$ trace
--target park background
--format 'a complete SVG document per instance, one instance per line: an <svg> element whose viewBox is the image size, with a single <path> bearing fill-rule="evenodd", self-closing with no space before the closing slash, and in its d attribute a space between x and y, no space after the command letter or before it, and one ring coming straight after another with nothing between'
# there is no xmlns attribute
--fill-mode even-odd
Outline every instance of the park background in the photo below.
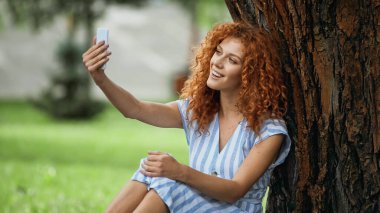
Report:
<svg viewBox="0 0 380 213"><path fill-rule="evenodd" d="M111 48L114 56L108 67L113 79L142 98L150 100L169 101L178 97L173 87L177 89L188 73L186 67L190 59L191 49L211 26L221 20L245 21L264 28L278 41L283 64L282 69L287 87L288 109L285 119L292 142L291 152L284 163L273 172L266 208L267 212L380 212L380 44L380 5L378 0L283 1L279 0L225 0L230 15L225 16L226 7L221 0L33 0L8 0L0 2L0 160L0 212L75 212L102 211L136 168L136 164L151 148L169 151L182 162L187 162L187 152L183 142L183 131L165 130L145 126L134 121L127 121L109 105L105 104L104 98L88 78L81 64L81 54L88 45L96 27L115 15L134 14L134 20L116 16L117 34L125 36ZM162 12L148 18L143 11L148 8L148 15L167 6L167 2L180 12L168 13ZM178 31L171 31L165 34L173 20L185 20ZM141 33L150 25L140 28L148 19L154 23L150 27L156 31ZM133 62L139 70L131 72ZM128 12L124 12L126 2L136 6L126 6ZM166 16L170 20L155 22ZM149 43L145 38L158 38ZM122 55L120 65L115 59ZM142 48L146 43L153 46ZM180 40L185 47L176 42ZM132 36L134 41L127 40Z"/></svg>
<svg viewBox="0 0 380 213"><path fill-rule="evenodd" d="M96 27L107 27L110 31L110 49L113 54L106 71L112 80L141 99L165 102L177 99L176 79L189 73L187 68L191 59L192 49L215 23L232 20L223 1L193 1L194 6L185 1L156 0L138 1L68 1L59 9L54 3L61 4L65 1L40 1L36 4L19 1L0 1L0 181L0 212L102 212L137 169L141 158L145 157L148 151L157 150L171 153L178 161L187 164L188 152L183 129L163 129L150 126L134 120L126 119L108 103L104 95L90 80L87 87L81 89L88 93L83 96L66 97L65 102L56 102L68 93L65 82L69 78L83 78L84 68L74 59L68 61L70 65L64 64L65 50L74 55L84 49L75 49L75 45L88 47L91 33L86 32L86 27L75 14L78 2L89 3L97 15L93 18L91 30L94 35ZM91 114L69 113L61 110L76 106L65 103L85 102L101 106ZM73 52L67 49L64 47L73 47Z"/></svg>

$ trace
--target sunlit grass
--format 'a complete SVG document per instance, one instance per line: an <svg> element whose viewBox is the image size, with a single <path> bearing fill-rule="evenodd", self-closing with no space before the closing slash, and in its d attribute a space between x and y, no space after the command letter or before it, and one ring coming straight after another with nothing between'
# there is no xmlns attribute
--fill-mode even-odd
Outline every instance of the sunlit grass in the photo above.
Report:
<svg viewBox="0 0 380 213"><path fill-rule="evenodd" d="M141 158L145 157L147 152L151 150L158 150L171 153L179 162L188 163L188 151L183 130L179 129L165 129L153 127L134 120L126 119L109 104L106 111L91 121L57 121L47 116L24 102L0 102L0 212L102 212L135 171Z"/></svg>
<svg viewBox="0 0 380 213"><path fill-rule="evenodd" d="M169 152L181 162L186 163L188 153L183 130L179 129L163 129L149 126L133 120L126 119L112 107L108 106L105 112L91 121L56 121L25 103L2 101L0 107L0 212L101 212L128 180L137 168L140 159L144 157L149 150L158 150Z"/></svg>

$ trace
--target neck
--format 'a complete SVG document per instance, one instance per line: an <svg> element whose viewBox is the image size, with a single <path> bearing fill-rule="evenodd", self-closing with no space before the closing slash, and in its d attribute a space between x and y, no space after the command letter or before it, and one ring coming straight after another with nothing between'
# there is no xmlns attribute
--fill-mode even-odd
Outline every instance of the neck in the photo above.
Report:
<svg viewBox="0 0 380 213"><path fill-rule="evenodd" d="M242 114L241 114L236 106L238 98L239 97L235 94L231 94L223 93L221 91L220 98L220 110L219 112L221 116L226 117L233 117L237 116L242 117Z"/></svg>

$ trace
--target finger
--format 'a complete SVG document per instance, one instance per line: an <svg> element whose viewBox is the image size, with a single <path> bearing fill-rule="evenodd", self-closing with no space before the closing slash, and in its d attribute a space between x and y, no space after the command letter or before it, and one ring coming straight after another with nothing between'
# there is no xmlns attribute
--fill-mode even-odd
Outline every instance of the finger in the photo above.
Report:
<svg viewBox="0 0 380 213"><path fill-rule="evenodd" d="M157 168L161 166L161 163L156 161L150 161L147 159L143 161L143 165L145 165L151 167L156 167Z"/></svg>
<svg viewBox="0 0 380 213"><path fill-rule="evenodd" d="M99 46L99 44L95 45L95 47L97 46L99 48L96 48L89 53L85 56L84 55L84 60L90 60L95 57L105 52L108 52L106 51L109 46L110 45L106 45L104 44Z"/></svg>
<svg viewBox="0 0 380 213"><path fill-rule="evenodd" d="M99 61L105 58L106 58L111 55L111 52L107 51L105 51L101 53L90 60L90 63L93 64L94 64Z"/></svg>
<svg viewBox="0 0 380 213"><path fill-rule="evenodd" d="M161 161L161 155L148 155L147 160L148 161L153 162L157 161Z"/></svg>
<svg viewBox="0 0 380 213"><path fill-rule="evenodd" d="M97 49L101 46L105 44L105 42L103 41L100 42L96 44L93 44L82 56L83 58L87 56Z"/></svg>
<svg viewBox="0 0 380 213"><path fill-rule="evenodd" d="M104 58L101 60L96 62L96 63L89 67L89 71L95 71L100 69L103 65L109 61L109 58Z"/></svg>
<svg viewBox="0 0 380 213"><path fill-rule="evenodd" d="M139 171L141 171L139 172L146 176L153 177L157 177L161 176L157 173L145 171L144 169L140 169Z"/></svg>
<svg viewBox="0 0 380 213"><path fill-rule="evenodd" d="M160 175L161 172L160 171L153 168L151 168L146 166L141 168L140 167L140 171L146 172L147 173L148 172L152 174Z"/></svg>
<svg viewBox="0 0 380 213"><path fill-rule="evenodd" d="M165 154L165 153L158 151L149 151L148 154L151 155L161 155Z"/></svg>
<svg viewBox="0 0 380 213"><path fill-rule="evenodd" d="M81 56L84 57L89 54L97 48L102 45L101 42L97 44L92 43L94 44Z"/></svg>
<svg viewBox="0 0 380 213"><path fill-rule="evenodd" d="M87 51L83 57L84 60L90 59L94 57L104 51L108 48L108 45L102 44L102 42L99 43L93 46Z"/></svg>
<svg viewBox="0 0 380 213"><path fill-rule="evenodd" d="M90 58L90 56L87 58L86 58L83 60L86 67L88 68L93 65L97 63L99 61L105 58L106 58L112 54L110 51L106 51L102 53L101 54L94 57L95 58Z"/></svg>
<svg viewBox="0 0 380 213"><path fill-rule="evenodd" d="M90 72L93 71L99 70L99 68L105 64L105 63L109 61L109 58L105 58L99 61L95 64L89 67L88 69Z"/></svg>
<svg viewBox="0 0 380 213"><path fill-rule="evenodd" d="M94 58L87 58L83 60L83 62L87 69L90 70L90 67L95 65L98 62L105 58L106 58L112 54L109 52L105 52L100 55L99 55Z"/></svg>
<svg viewBox="0 0 380 213"><path fill-rule="evenodd" d="M147 164L143 164L142 167L142 169L146 170L144 171L158 173L160 172L160 169L154 166L148 166Z"/></svg>
<svg viewBox="0 0 380 213"><path fill-rule="evenodd" d="M168 156L173 157L170 153L166 153L157 151L151 151L147 153L149 154L147 155L150 155L155 156L153 155L161 156L165 155Z"/></svg>
<svg viewBox="0 0 380 213"><path fill-rule="evenodd" d="M93 36L92 43L92 45L95 45L96 43L96 36Z"/></svg>

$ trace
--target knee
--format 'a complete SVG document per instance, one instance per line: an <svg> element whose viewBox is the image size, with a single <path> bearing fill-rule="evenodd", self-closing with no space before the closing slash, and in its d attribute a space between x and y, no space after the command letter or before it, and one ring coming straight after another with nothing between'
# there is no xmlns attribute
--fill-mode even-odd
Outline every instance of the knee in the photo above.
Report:
<svg viewBox="0 0 380 213"><path fill-rule="evenodd" d="M136 213L145 213L150 212L161 213L165 213L169 212L168 208L161 198L159 196L155 191L156 190L150 190L146 195L142 201L133 212Z"/></svg>

